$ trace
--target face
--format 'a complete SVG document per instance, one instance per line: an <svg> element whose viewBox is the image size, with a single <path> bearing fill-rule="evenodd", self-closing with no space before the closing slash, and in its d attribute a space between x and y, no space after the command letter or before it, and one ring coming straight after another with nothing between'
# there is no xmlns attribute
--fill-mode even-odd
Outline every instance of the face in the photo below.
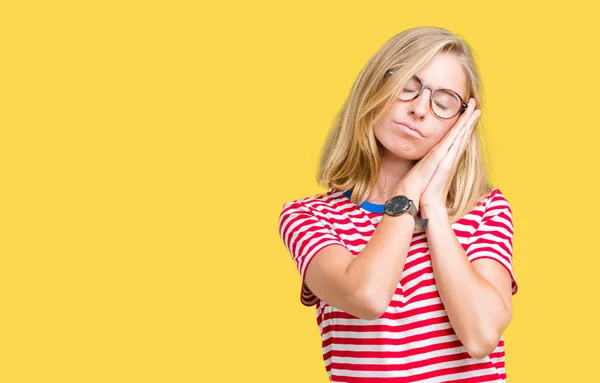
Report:
<svg viewBox="0 0 600 383"><path fill-rule="evenodd" d="M460 114L450 119L441 119L432 112L430 108L431 89L425 88L417 98L407 102L395 99L383 118L374 127L374 135L383 147L385 157L390 155L409 160L418 160L425 156L429 150L441 140L459 118ZM466 77L458 60L453 54L437 54L416 74L424 84L430 86L434 89L443 88L453 90L466 102ZM420 134L404 126L408 125L420 132Z"/></svg>

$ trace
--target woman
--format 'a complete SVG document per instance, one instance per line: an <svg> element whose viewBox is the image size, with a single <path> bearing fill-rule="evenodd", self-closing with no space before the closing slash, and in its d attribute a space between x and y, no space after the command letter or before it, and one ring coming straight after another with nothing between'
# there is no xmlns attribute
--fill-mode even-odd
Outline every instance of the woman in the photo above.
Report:
<svg viewBox="0 0 600 383"><path fill-rule="evenodd" d="M488 184L477 133L481 99L479 74L467 43L445 29L433 27L418 27L399 33L384 44L361 71L326 143L321 159L318 181L330 191L285 203L279 217L280 236L293 258L302 278L301 302L309 307L315 304L326 370L331 382L439 382L443 381L506 382L503 332L513 316L511 300L517 289L512 263L513 224L510 205L500 190Z"/></svg>

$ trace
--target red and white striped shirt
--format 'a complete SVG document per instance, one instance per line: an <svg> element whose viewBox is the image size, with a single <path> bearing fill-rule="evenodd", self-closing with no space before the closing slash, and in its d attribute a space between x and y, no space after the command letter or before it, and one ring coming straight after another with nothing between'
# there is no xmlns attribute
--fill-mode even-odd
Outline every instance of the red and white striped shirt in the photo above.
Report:
<svg viewBox="0 0 600 383"><path fill-rule="evenodd" d="M279 232L299 271L302 281L300 297L302 304L309 306L316 305L316 319L321 334L323 359L330 381L353 383L376 382L396 383L405 382L506 382L504 341L502 337L493 353L482 359L474 359L469 355L452 328L441 300L435 282L425 230L414 231L405 265L395 292L384 314L373 320L363 320L340 310L320 300L309 290L304 281L307 268L314 256L324 247L335 244L345 246L355 257L365 247L381 220L384 205L366 201L359 206L350 201L351 190L344 191L333 189L325 193L285 203L279 217ZM482 258L494 259L507 269L512 279L513 295L518 291L512 265L513 224L510 205L499 189L494 187L485 199L452 226L457 237L470 261Z"/></svg>

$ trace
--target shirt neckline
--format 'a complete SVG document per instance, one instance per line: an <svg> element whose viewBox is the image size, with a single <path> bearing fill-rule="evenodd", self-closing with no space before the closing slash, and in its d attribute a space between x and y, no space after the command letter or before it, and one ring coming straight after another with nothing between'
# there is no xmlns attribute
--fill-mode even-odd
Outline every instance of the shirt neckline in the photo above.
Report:
<svg viewBox="0 0 600 383"><path fill-rule="evenodd" d="M370 212L373 213L383 214L385 204L378 204L370 202L365 200L364 202L360 204L360 207L365 210ZM351 199L352 189L348 189L350 190L346 190L343 194L350 200Z"/></svg>

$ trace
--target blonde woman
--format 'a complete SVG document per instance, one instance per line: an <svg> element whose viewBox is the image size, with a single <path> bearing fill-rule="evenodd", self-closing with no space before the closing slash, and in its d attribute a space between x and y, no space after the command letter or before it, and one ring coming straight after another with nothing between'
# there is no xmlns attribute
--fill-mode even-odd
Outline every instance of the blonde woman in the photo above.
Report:
<svg viewBox="0 0 600 383"><path fill-rule="evenodd" d="M511 300L517 289L512 263L513 224L510 205L500 189L488 184L478 136L481 98L480 77L468 44L448 30L435 27L418 27L401 32L387 41L368 62L359 75L325 143L317 179L327 192L286 202L279 217L279 233L302 278L301 301L305 306L315 306L326 371L331 382L506 382L503 332L513 316Z"/></svg>

